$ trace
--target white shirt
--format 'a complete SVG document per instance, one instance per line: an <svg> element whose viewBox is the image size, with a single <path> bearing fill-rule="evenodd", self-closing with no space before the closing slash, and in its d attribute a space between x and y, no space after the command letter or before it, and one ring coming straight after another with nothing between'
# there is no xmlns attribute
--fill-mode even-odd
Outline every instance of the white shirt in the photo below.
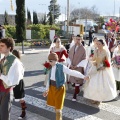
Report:
<svg viewBox="0 0 120 120"><path fill-rule="evenodd" d="M64 73L69 75L72 76L80 78L84 78L85 76L81 73L75 70L72 70L67 67L64 65L63 66L63 71ZM51 71L51 75L50 79L55 81L55 75L56 69L56 65L52 67Z"/></svg>
<svg viewBox="0 0 120 120"><path fill-rule="evenodd" d="M72 70L67 67L64 65L63 66L63 71L64 73L69 75L72 76L80 78L84 78L85 76L81 73L75 70ZM55 81L55 77L56 69L56 65L54 66L52 66L50 79ZM48 82L47 81L46 90L48 90L49 86Z"/></svg>
<svg viewBox="0 0 120 120"><path fill-rule="evenodd" d="M75 44L74 40L73 39L71 43L70 42L70 46L69 51Z"/></svg>
<svg viewBox="0 0 120 120"><path fill-rule="evenodd" d="M24 73L24 69L23 65L20 60L16 58L13 63L9 70L7 75L5 75L1 74L0 79L4 81L5 82L7 86L13 86L19 84L19 82L22 78L23 80Z"/></svg>

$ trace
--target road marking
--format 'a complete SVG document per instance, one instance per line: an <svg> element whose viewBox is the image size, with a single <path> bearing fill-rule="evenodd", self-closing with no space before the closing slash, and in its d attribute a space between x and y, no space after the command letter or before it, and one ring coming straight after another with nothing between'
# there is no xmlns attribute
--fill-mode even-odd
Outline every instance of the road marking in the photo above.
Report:
<svg viewBox="0 0 120 120"><path fill-rule="evenodd" d="M107 111L114 114L119 115L120 115L120 107L119 107L105 103L101 103L99 106L91 104L90 101L91 100L88 100L81 96L79 96L78 95L77 100L76 102L84 104L90 106L101 109L102 110ZM40 92L44 92L45 91L45 87L41 86L43 87L34 88L32 89ZM69 93L66 93L66 95L65 99L70 100L72 99L73 95Z"/></svg>
<svg viewBox="0 0 120 120"><path fill-rule="evenodd" d="M73 120L103 120L101 119L91 115L89 115L85 113L72 109L64 106L63 111L63 116L69 118ZM25 101L29 104L35 106L39 108L41 108L45 110L47 110L51 112L54 112L54 109L51 107L46 105L46 101L41 99L39 99L35 97L29 95L25 95Z"/></svg>

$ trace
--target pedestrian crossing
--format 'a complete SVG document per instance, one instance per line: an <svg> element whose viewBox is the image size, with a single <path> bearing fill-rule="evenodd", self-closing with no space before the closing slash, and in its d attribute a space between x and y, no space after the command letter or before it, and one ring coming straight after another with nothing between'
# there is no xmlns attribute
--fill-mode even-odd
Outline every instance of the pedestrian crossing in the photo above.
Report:
<svg viewBox="0 0 120 120"><path fill-rule="evenodd" d="M111 113L113 113L117 115L120 115L120 107L114 106L106 103L102 103L98 106L99 105L92 104L91 105L90 100L88 100L82 97L83 96L79 96L78 95L77 100L76 102L87 105L97 108L101 109L102 110L107 111ZM45 87L40 87L32 89L37 91L41 92L44 92L45 91ZM67 93L66 95L66 99L71 100L73 96L72 94Z"/></svg>
<svg viewBox="0 0 120 120"><path fill-rule="evenodd" d="M118 106L113 105L108 103L101 103L99 106L91 104L90 102L91 101L84 98L80 95L78 97L76 102L72 102L71 100L72 98L72 94L67 92L66 94L65 101L65 105L63 111L63 115L64 119L62 120L67 120L64 118L68 118L70 120L120 120L120 107ZM54 114L54 109L51 107L46 105L46 101L44 97L42 97L42 93L45 91L45 87L41 86L39 87L33 87L32 90L35 94L36 92L41 94L41 97L32 96L32 95L27 93L25 97L25 101L29 104L36 107L47 111L48 112L53 112ZM117 102L120 102L119 98Z"/></svg>

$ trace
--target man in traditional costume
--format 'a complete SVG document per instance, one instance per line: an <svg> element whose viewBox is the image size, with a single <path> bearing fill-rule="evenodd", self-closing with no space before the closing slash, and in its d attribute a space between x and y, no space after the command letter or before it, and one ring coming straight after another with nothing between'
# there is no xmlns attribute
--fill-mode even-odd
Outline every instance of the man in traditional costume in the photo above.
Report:
<svg viewBox="0 0 120 120"><path fill-rule="evenodd" d="M84 70L86 67L87 62L86 57L86 53L85 49L82 44L81 41L82 43L82 39L79 34L78 36L77 34L75 44L73 45L69 52L69 59L67 61L69 65L70 68L80 72L83 74L84 74ZM82 86L83 82L83 79L78 78L71 76L70 75L69 81L73 84L75 85L75 89L72 101L76 101L77 95L80 91L80 88L78 87Z"/></svg>
<svg viewBox="0 0 120 120"><path fill-rule="evenodd" d="M47 105L51 106L55 108L56 116L56 120L62 120L62 111L64 104L65 95L66 91L65 86L65 82L66 82L64 73L68 74L72 76L77 76L75 77L81 78L86 80L86 77L84 75L77 71L69 69L69 68L62 64L58 62L58 55L55 53L50 53L48 57L48 59L51 65L51 70L50 68L49 76L46 87L46 91L43 94L44 97L48 96L47 97Z"/></svg>
<svg viewBox="0 0 120 120"><path fill-rule="evenodd" d="M4 54L5 57L1 60L1 66L0 83L0 120L10 120L10 112L12 99L13 87L18 84L21 79L23 79L24 70L23 66L19 60L11 53L14 47L14 40L11 38L4 38L0 40L0 53Z"/></svg>

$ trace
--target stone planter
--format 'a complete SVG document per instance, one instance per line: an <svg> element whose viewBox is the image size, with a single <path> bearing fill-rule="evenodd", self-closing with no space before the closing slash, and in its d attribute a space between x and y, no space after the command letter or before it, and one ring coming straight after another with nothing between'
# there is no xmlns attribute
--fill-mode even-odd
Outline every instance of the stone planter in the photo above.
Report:
<svg viewBox="0 0 120 120"><path fill-rule="evenodd" d="M32 40L31 39L31 29L27 29L26 32L26 39Z"/></svg>

